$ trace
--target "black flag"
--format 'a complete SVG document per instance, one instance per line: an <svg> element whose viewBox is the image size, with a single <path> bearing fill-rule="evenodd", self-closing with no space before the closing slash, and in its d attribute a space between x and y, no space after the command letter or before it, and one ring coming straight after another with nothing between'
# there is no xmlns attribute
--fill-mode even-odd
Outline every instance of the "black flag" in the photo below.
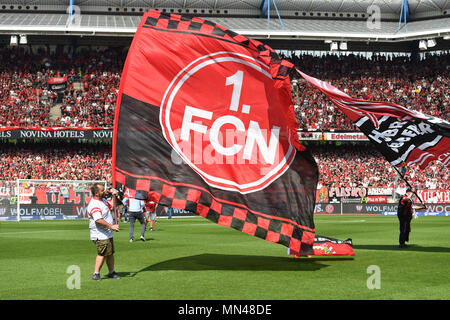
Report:
<svg viewBox="0 0 450 320"><path fill-rule="evenodd" d="M414 164L423 170L429 162L438 160L448 168L450 167L450 123L442 119L421 113L390 102L374 101L369 101L353 98L329 84L298 71L306 80L326 95L369 139L385 158L395 167L403 167L407 164Z"/></svg>

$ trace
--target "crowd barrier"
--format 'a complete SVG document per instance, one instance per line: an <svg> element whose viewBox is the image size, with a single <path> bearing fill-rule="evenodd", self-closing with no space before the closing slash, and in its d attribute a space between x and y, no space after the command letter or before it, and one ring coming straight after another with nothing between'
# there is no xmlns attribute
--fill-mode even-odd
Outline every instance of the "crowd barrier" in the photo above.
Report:
<svg viewBox="0 0 450 320"><path fill-rule="evenodd" d="M315 214L362 214L385 215L396 215L397 213L398 204L394 203L368 203L364 204L358 203L318 203L315 207ZM450 203L438 203L434 204L426 204L427 208L426 210L416 210L416 214L420 216L446 216L450 215Z"/></svg>
<svg viewBox="0 0 450 320"><path fill-rule="evenodd" d="M87 219L86 207L74 204L25 204L20 207L20 220L52 220L75 219ZM386 203L372 204L338 203L320 203L315 205L315 214L341 214L339 215L351 214L390 215L397 215L397 204ZM427 210L416 210L417 216L450 216L450 203L445 204L427 204ZM0 204L0 221L17 220L17 206L8 204ZM174 217L181 216L196 216L188 211L178 209L174 209L173 214ZM168 217L166 210L158 210L158 216Z"/></svg>
<svg viewBox="0 0 450 320"><path fill-rule="evenodd" d="M69 219L88 219L88 214L86 209L91 197L88 184L72 181L40 181L36 182L31 180L21 183L18 189L16 181L0 181L0 221L11 220L46 220ZM380 194L386 193L390 190L366 190L361 187L354 190L343 190L329 189L333 196L347 196L340 199L345 201L330 201L326 202L316 199L315 214L360 214L393 215L397 214L397 202L361 203L358 197ZM420 190L419 195L425 200L440 199L439 203L427 203L427 210L418 210L417 215L442 216L448 216L450 212L450 203L448 199L448 190ZM174 209L172 216L183 216L196 215L184 210ZM156 213L160 216L168 216L167 211L160 208ZM17 205L17 191L19 189L20 206Z"/></svg>

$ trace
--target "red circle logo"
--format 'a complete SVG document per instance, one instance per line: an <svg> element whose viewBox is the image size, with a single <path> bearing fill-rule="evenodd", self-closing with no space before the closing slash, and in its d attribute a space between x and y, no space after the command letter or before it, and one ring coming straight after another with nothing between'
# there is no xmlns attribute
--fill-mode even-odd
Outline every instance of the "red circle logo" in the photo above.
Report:
<svg viewBox="0 0 450 320"><path fill-rule="evenodd" d="M328 213L332 213L334 210L334 206L330 204L328 204L325 209L326 212Z"/></svg>
<svg viewBox="0 0 450 320"><path fill-rule="evenodd" d="M270 74L268 66L250 56L229 52L219 52L196 59L180 71L173 79L166 91L161 106L160 120L165 138L182 159L211 186L225 190L247 193L263 189L285 172L295 157L296 151L291 140L291 132L284 112L280 111L281 106L279 92Z"/></svg>

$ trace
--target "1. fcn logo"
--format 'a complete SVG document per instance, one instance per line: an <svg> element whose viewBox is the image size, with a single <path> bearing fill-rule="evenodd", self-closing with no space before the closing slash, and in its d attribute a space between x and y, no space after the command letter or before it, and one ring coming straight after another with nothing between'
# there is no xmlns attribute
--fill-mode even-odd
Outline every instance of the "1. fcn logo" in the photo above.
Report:
<svg viewBox="0 0 450 320"><path fill-rule="evenodd" d="M225 190L247 193L258 191L266 187L285 172L295 157L296 151L291 140L291 133L289 127L280 92L270 74L269 67L260 61L248 55L230 52L217 52L199 58L189 64L176 75L167 89L161 104L160 121L165 138L182 159L211 186Z"/></svg>

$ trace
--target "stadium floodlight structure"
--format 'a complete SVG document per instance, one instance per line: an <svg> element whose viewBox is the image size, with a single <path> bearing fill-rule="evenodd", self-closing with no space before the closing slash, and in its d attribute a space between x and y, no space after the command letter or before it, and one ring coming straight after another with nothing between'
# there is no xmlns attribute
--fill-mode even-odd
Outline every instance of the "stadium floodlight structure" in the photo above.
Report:
<svg viewBox="0 0 450 320"><path fill-rule="evenodd" d="M430 48L435 46L436 44L436 40L434 39L428 39L427 42L427 47Z"/></svg>
<svg viewBox="0 0 450 320"><path fill-rule="evenodd" d="M336 42L332 42L330 46L330 51L337 51L338 49L338 43Z"/></svg>
<svg viewBox="0 0 450 320"><path fill-rule="evenodd" d="M422 50L426 50L427 48L427 42L424 40L420 40L419 43L419 49Z"/></svg>
<svg viewBox="0 0 450 320"><path fill-rule="evenodd" d="M443 14L446 0L419 0L410 13L411 17L407 28L398 29L396 21L402 0L394 0L397 4L393 6L385 0L377 2L373 7L379 8L383 14L383 23L378 25L378 16L367 11L368 7L359 5L361 0L335 0L342 3L337 11L336 1L318 0L314 2L320 10L314 9L308 1L262 0L231 1L227 0L204 1L186 0L181 2L174 0L160 1L157 6L150 6L146 0L129 1L120 6L118 2L104 0L92 1L71 1L73 8L67 6L69 1L55 6L51 0L36 0L36 9L31 12L0 12L0 34L21 34L47 36L63 35L68 36L122 37L126 38L134 36L141 19L142 13L151 7L167 13L194 15L218 24L244 36L255 39L268 39L291 40L299 37L303 41L322 41L326 39L340 39L344 41L360 42L367 41L382 43L387 42L402 42L441 37L450 33L450 18ZM439 7L429 11L436 1L440 2ZM276 23L274 17L279 16L280 23ZM268 22L264 24L263 17L267 17ZM15 3L20 0L10 0Z"/></svg>
<svg viewBox="0 0 450 320"><path fill-rule="evenodd" d="M29 179L17 179L15 189L17 209L16 208L17 221L28 220L78 219L87 218L86 208L91 197L90 187L95 183L99 183L107 187L107 182L102 180L51 180Z"/></svg>
<svg viewBox="0 0 450 320"><path fill-rule="evenodd" d="M19 37L19 44L27 44L27 35L23 34L22 33Z"/></svg>
<svg viewBox="0 0 450 320"><path fill-rule="evenodd" d="M17 46L18 44L18 40L17 35L11 35L10 41L10 45L13 46Z"/></svg>

